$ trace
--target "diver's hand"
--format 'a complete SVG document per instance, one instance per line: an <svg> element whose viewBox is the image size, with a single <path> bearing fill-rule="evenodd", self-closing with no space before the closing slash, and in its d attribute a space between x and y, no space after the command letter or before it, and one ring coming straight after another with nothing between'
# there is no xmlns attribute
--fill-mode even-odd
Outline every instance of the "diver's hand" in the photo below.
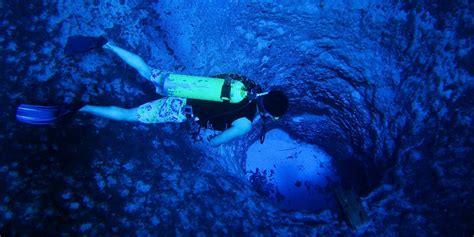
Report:
<svg viewBox="0 0 474 237"><path fill-rule="evenodd" d="M207 141L209 142L218 135L214 134L213 134L208 136L207 137Z"/></svg>
<svg viewBox="0 0 474 237"><path fill-rule="evenodd" d="M220 134L212 134L214 135L209 135L207 138L208 144L212 147L216 147L221 145L222 144L224 143L220 142L219 141L219 135L222 135Z"/></svg>

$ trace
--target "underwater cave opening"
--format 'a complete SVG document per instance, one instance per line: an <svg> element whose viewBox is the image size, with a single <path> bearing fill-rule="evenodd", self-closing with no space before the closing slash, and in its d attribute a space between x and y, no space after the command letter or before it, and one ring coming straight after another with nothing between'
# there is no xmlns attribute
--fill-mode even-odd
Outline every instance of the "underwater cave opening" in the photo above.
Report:
<svg viewBox="0 0 474 237"><path fill-rule="evenodd" d="M258 140L250 146L247 151L246 164L246 175L250 182L257 192L269 198L273 201L281 208L288 211L306 211L315 212L335 207L335 201L332 192L332 185L338 181L333 164L332 157L319 147L294 139L286 132L280 129L274 129L267 132L265 143L261 145Z"/></svg>

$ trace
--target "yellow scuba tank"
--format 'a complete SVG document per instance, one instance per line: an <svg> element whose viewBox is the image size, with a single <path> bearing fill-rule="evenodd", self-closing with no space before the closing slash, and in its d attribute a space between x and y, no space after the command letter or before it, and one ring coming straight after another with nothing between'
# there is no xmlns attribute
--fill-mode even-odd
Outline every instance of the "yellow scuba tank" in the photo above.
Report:
<svg viewBox="0 0 474 237"><path fill-rule="evenodd" d="M193 76L174 74L171 73L164 76L162 86L164 95L169 96L204 100L220 102L228 101L231 103L240 103L248 94L247 88L241 81L235 80L228 80L221 78L217 78Z"/></svg>

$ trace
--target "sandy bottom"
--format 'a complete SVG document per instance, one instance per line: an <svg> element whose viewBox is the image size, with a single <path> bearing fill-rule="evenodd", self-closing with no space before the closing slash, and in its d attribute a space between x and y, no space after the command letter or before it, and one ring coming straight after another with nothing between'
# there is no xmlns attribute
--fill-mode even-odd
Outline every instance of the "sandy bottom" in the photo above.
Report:
<svg viewBox="0 0 474 237"><path fill-rule="evenodd" d="M259 175L266 177L264 186L268 189L271 189L279 195L269 195L284 208L290 210L301 210L316 211L327 208L333 205L332 195L324 189L330 181L336 180L331 162L331 157L319 148L313 145L302 143L292 139L287 133L279 129L275 129L267 132L265 143L262 144L258 141L251 145L247 152L246 169L247 176L250 180L258 171Z"/></svg>

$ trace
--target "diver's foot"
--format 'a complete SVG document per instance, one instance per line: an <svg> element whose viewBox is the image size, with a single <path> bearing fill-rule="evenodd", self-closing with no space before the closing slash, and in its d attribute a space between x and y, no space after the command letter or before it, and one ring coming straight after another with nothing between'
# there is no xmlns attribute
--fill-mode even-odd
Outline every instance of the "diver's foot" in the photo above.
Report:
<svg viewBox="0 0 474 237"><path fill-rule="evenodd" d="M112 50L113 44L110 42L108 42L102 46L102 48Z"/></svg>

